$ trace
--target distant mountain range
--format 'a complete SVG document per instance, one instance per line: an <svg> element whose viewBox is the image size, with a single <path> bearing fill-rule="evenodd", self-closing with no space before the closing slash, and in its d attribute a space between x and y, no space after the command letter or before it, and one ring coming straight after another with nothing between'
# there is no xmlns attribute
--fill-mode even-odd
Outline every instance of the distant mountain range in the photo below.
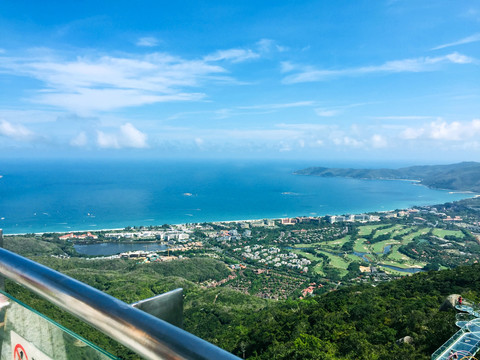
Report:
<svg viewBox="0 0 480 360"><path fill-rule="evenodd" d="M421 184L432 188L453 190L458 191L465 191L480 192L480 163L476 162L463 162L461 163L446 165L432 165L407 167L396 169L364 169L342 168L311 167L296 171L295 174L300 175L306 175L326 177L346 177L360 179L386 179L390 180L394 179L417 180Z"/></svg>

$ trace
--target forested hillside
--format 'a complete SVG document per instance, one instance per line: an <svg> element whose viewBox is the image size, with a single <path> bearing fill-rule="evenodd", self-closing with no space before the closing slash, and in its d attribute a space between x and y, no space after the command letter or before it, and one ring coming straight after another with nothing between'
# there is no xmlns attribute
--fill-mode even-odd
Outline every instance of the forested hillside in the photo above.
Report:
<svg viewBox="0 0 480 360"><path fill-rule="evenodd" d="M180 286L185 287L185 329L242 357L259 359L425 359L457 330L454 324L455 311L442 312L438 309L448 294L458 293L477 302L480 298L480 265L436 272L428 272L375 286L367 285L348 287L306 300L290 301L267 301L224 288L201 288L200 283L206 279L219 279L225 276L226 266L214 260L198 258L170 264L160 264L154 267L123 261L93 261L77 259L63 261L51 258L36 259L109 293L127 302L135 301ZM126 358L136 358L117 345L40 300L36 300L19 288L10 284L9 289L24 301L45 312L50 316L114 353ZM412 344L398 342L406 336L414 338Z"/></svg>
<svg viewBox="0 0 480 360"><path fill-rule="evenodd" d="M429 359L431 354L446 340L459 329L454 326L455 311L441 312L439 308L448 294L458 293L478 301L480 294L480 266L460 267L454 270L424 273L375 286L358 286L346 288L304 301L279 302L269 306L258 312L246 312L240 316L233 317L228 314L219 313L214 304L204 304L202 312L192 308L187 315L189 330L237 354L259 359ZM215 333L200 324L211 322L216 318L224 325L220 328L215 327ZM413 344L399 342L405 335L413 338Z"/></svg>
<svg viewBox="0 0 480 360"><path fill-rule="evenodd" d="M462 163L447 165L415 166L396 169L363 169L312 167L296 171L297 175L311 175L325 177L346 177L362 179L403 179L418 180L422 184L434 188L467 191L480 192L480 163L474 162L462 162Z"/></svg>

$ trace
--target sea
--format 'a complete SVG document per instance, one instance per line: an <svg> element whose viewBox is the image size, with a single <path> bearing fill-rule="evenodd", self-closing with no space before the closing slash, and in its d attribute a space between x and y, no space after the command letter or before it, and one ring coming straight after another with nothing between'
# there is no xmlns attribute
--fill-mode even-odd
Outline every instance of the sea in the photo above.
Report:
<svg viewBox="0 0 480 360"><path fill-rule="evenodd" d="M138 159L92 160L0 160L0 227L7 234L82 231L156 225L307 216L321 216L329 214L352 214L408 208L417 205L428 205L444 203L470 197L475 194L449 192L444 190L433 190L411 181L363 180L344 178L329 178L295 175L293 171L312 166L345 167L370 167L365 164L283 160L155 160ZM373 164L371 167L393 167L392 164Z"/></svg>

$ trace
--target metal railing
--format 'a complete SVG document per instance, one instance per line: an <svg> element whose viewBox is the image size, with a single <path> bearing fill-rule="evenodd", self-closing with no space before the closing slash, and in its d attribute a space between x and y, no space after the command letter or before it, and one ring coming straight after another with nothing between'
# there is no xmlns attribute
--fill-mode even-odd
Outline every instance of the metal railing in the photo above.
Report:
<svg viewBox="0 0 480 360"><path fill-rule="evenodd" d="M83 283L42 265L4 249L0 249L0 274L20 284L83 321L91 325L146 359L235 359L239 358L224 350L187 332Z"/></svg>

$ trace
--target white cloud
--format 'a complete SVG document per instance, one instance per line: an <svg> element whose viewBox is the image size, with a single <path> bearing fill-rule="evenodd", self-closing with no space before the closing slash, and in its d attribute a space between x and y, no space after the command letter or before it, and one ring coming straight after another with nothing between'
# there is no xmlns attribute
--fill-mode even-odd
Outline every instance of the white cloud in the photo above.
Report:
<svg viewBox="0 0 480 360"><path fill-rule="evenodd" d="M257 46L259 51L265 53L273 51L283 52L288 51L288 48L284 46L279 45L276 41L270 39L266 39L264 38L257 42Z"/></svg>
<svg viewBox="0 0 480 360"><path fill-rule="evenodd" d="M204 94L198 93L179 93L168 95L157 95L139 90L109 89L76 88L76 92L68 93L45 93L40 95L33 99L34 102L55 106L59 106L59 103L63 107L81 114L88 114L93 111L107 111L116 109L123 107L137 106L162 102L181 101L197 101L204 97Z"/></svg>
<svg viewBox="0 0 480 360"><path fill-rule="evenodd" d="M423 135L425 131L423 128L408 128L406 129L400 133L400 137L407 140L411 140L416 139Z"/></svg>
<svg viewBox="0 0 480 360"><path fill-rule="evenodd" d="M83 147L87 145L88 143L88 139L87 134L83 131L82 131L75 137L70 141L70 145L76 147Z"/></svg>
<svg viewBox="0 0 480 360"><path fill-rule="evenodd" d="M198 87L207 81L216 81L215 77L226 72L225 68L199 60L188 60L161 53L154 53L143 56L119 57L104 56L100 57L79 57L74 60L64 60L50 55L28 58L9 58L3 57L0 66L0 71L8 72L16 75L31 77L43 82L44 86L31 101L85 114L95 111L111 110L126 107L169 101L197 101L205 94L181 90L187 88Z"/></svg>
<svg viewBox="0 0 480 360"><path fill-rule="evenodd" d="M117 136L114 134L109 134L105 133L102 131L98 130L97 133L97 143L99 147L104 148L114 148L116 149L121 148L120 147Z"/></svg>
<svg viewBox="0 0 480 360"><path fill-rule="evenodd" d="M22 141L28 141L34 138L34 134L28 129L20 124L13 124L5 120L0 120L0 136L4 136L15 140Z"/></svg>
<svg viewBox="0 0 480 360"><path fill-rule="evenodd" d="M384 136L378 134L374 134L371 139L371 143L374 148L382 148L387 147L388 144L387 141Z"/></svg>
<svg viewBox="0 0 480 360"><path fill-rule="evenodd" d="M475 42L479 42L480 40L480 33L477 33L472 35L453 42L440 45L433 48L430 50L437 50L441 49L469 43Z"/></svg>
<svg viewBox="0 0 480 360"><path fill-rule="evenodd" d="M285 62L281 62L281 72L284 73L290 72L298 68L297 67L297 66L287 61L283 61Z"/></svg>
<svg viewBox="0 0 480 360"><path fill-rule="evenodd" d="M121 134L123 135L123 146L137 148L143 148L147 147L147 136L143 133L137 129L130 123L126 123L120 127Z"/></svg>
<svg viewBox="0 0 480 360"><path fill-rule="evenodd" d="M454 121L450 122L440 119L437 120L417 127L408 127L400 133L400 138L408 140L422 139L428 139L436 141L462 142L466 142L472 139L480 138L480 119L474 119L470 122L466 121Z"/></svg>
<svg viewBox="0 0 480 360"><path fill-rule="evenodd" d="M112 133L107 133L103 131L97 130L97 145L102 148L112 148L116 149L125 148L144 148L148 147L146 134L143 133L137 129L130 123L126 123L121 126L120 127L119 131Z"/></svg>
<svg viewBox="0 0 480 360"><path fill-rule="evenodd" d="M463 64L472 63L474 59L464 55L455 52L444 56L432 57L423 57L419 58L390 61L380 65L350 68L339 70L319 70L309 67L304 68L302 72L286 76L283 80L284 83L289 84L307 82L325 81L329 79L348 76L358 76L376 73L390 73L413 72L424 72L437 70L441 64ZM290 68L294 65L290 64Z"/></svg>
<svg viewBox="0 0 480 360"><path fill-rule="evenodd" d="M458 121L448 122L440 120L430 124L429 135L430 138L438 140L457 141L466 140L470 138L480 136L480 119L475 119L470 122L460 122Z"/></svg>
<svg viewBox="0 0 480 360"><path fill-rule="evenodd" d="M158 45L159 41L157 38L153 37L141 37L143 38L139 38L136 43L137 46L146 47L154 47Z"/></svg>
<svg viewBox="0 0 480 360"><path fill-rule="evenodd" d="M247 60L259 58L260 54L256 53L249 49L230 49L226 50L220 50L212 54L205 57L204 58L205 61L209 62L226 60L230 61L234 63L246 61Z"/></svg>
<svg viewBox="0 0 480 360"><path fill-rule="evenodd" d="M334 137L332 140L335 145L339 146L343 146L354 147L356 148L364 146L363 142L348 136L342 136L340 137Z"/></svg>
<svg viewBox="0 0 480 360"><path fill-rule="evenodd" d="M197 146L197 147L202 148L205 142L204 139L203 139L199 137L198 137L194 139L194 141Z"/></svg>

